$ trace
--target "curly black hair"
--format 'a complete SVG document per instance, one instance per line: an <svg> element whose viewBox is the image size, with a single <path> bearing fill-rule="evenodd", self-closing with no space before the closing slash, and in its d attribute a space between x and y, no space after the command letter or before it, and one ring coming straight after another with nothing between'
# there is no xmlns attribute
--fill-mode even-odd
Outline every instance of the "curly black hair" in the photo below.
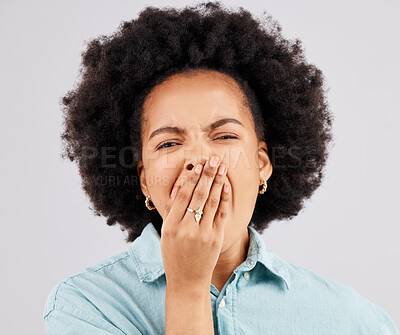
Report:
<svg viewBox="0 0 400 335"><path fill-rule="evenodd" d="M94 214L106 216L108 226L118 223L122 231L128 230L126 242L132 242L139 236L146 225L152 221L160 233L162 219L157 210L150 211L146 208L136 167L142 156L142 126L144 121L142 109L145 98L153 88L173 74L202 69L214 70L228 74L237 81L244 93L251 111L258 140L266 142L273 169L266 193L258 197L250 224L260 233L267 228L272 220L292 219L303 207L303 203L320 185L328 156L328 147L333 138L331 131L333 118L325 97L324 78L321 70L306 61L300 39L291 40L283 39L280 25L264 11L264 18L255 18L241 6L238 11L225 9L220 2L205 2L179 9L167 7L161 8L150 6L143 9L135 20L121 22L117 31L109 36L102 35L90 41L82 55L79 83L61 99L64 118L64 129L61 137L63 145L62 157L78 163L83 188L93 205Z"/></svg>

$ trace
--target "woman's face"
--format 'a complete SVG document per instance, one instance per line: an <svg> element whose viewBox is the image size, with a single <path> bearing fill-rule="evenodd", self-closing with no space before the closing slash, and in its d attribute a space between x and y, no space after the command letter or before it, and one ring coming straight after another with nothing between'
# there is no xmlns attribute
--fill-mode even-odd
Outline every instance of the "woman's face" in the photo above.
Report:
<svg viewBox="0 0 400 335"><path fill-rule="evenodd" d="M190 77L181 74L170 77L160 85L155 87L144 103L144 122L142 132L142 160L138 164L138 173L140 177L142 193L148 195L162 217L164 206L169 199L173 187L183 167L189 164L205 163L211 155L217 155L222 163L227 167L227 180L231 187L231 203L224 232L223 253L247 232L247 226L250 222L258 194L260 178L269 178L272 172L272 166L268 157L266 143L257 141L250 111L243 105L241 91L234 80L220 72L209 71L205 72L197 72ZM232 122L222 122L214 128L209 126L222 119L230 119ZM158 130L165 127L174 127L174 129Z"/></svg>

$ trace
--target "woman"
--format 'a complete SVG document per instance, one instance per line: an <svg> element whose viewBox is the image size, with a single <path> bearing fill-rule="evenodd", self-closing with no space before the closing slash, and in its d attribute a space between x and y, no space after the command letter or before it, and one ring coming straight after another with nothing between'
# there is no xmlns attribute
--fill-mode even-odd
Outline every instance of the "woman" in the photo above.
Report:
<svg viewBox="0 0 400 335"><path fill-rule="evenodd" d="M78 162L84 189L94 206L95 214L107 217L107 225L120 224L128 233L127 242L132 242L127 251L109 258L57 284L47 299L44 315L48 334L383 334L399 334L393 322L381 307L367 300L349 286L339 283L287 262L265 247L261 234L273 220L294 218L321 182L330 144L332 119L325 99L322 71L305 61L299 41L289 42L281 37L279 24L263 25L242 8L238 13L227 11L218 2L201 4L185 10L145 8L136 20L123 23L115 34L92 40L83 56L84 70L81 84L64 97L65 130L62 136L65 144L65 156Z"/></svg>

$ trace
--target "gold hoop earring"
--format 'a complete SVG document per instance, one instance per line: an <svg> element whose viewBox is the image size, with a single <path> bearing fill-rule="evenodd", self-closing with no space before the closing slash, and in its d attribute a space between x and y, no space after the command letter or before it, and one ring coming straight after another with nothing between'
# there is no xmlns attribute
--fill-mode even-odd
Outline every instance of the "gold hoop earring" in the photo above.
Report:
<svg viewBox="0 0 400 335"><path fill-rule="evenodd" d="M148 195L147 197L146 195L145 203L146 207L150 210L153 210L157 207L150 205L150 195Z"/></svg>
<svg viewBox="0 0 400 335"><path fill-rule="evenodd" d="M263 185L263 186L262 190L259 190L258 193L260 194L264 194L267 189L267 179L262 179L261 177L260 181L260 185L259 186Z"/></svg>

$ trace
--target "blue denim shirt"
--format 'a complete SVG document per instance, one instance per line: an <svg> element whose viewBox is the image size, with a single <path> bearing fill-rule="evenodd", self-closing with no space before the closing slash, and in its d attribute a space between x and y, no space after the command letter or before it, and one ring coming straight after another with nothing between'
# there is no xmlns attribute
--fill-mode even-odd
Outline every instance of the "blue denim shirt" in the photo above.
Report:
<svg viewBox="0 0 400 335"><path fill-rule="evenodd" d="M236 268L220 293L211 283L210 292L215 334L325 335L399 335L393 320L381 307L366 299L348 285L331 280L304 268L289 263L265 247L262 237L252 227L248 226L250 240L247 259ZM112 334L116 335L165 334L165 297L166 283L160 246L160 236L151 221L135 241L131 243L128 249L59 282L51 291L45 304L44 319L48 335L81 334Z"/></svg>

